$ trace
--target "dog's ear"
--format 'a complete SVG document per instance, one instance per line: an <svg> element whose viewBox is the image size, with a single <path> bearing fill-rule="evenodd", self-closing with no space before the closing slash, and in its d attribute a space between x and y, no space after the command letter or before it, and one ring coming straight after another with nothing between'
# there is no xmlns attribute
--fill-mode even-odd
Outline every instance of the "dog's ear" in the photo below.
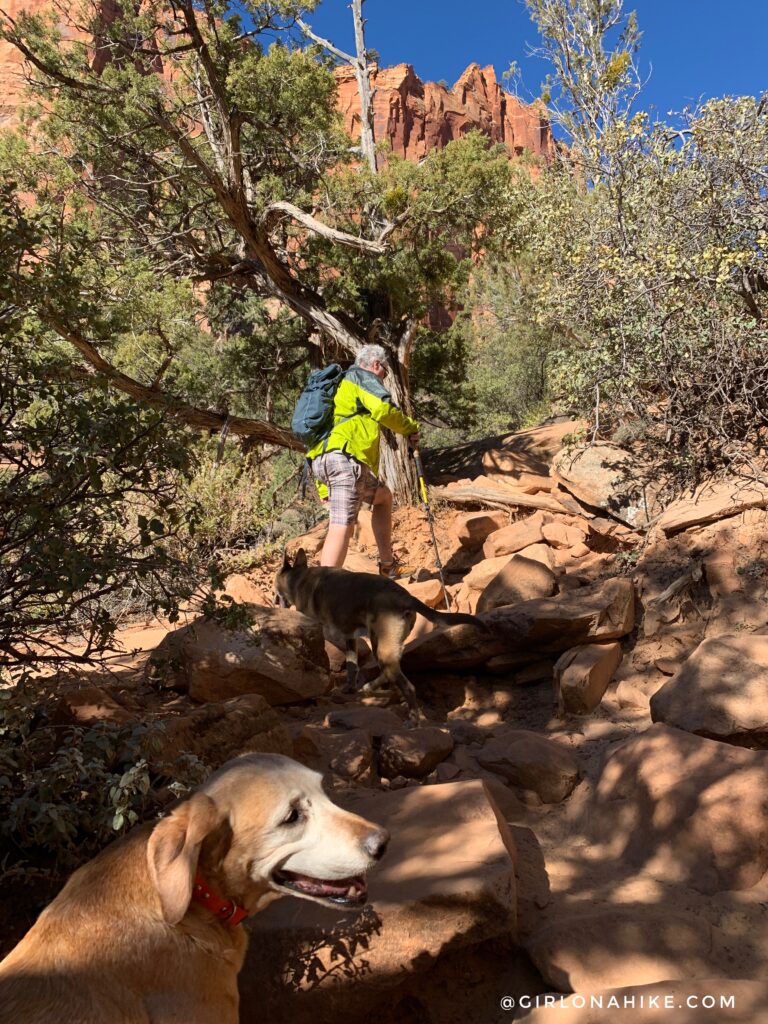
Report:
<svg viewBox="0 0 768 1024"><path fill-rule="evenodd" d="M307 556L305 550L300 547L296 554L294 565L294 567L299 568L306 568L308 563L307 562Z"/></svg>
<svg viewBox="0 0 768 1024"><path fill-rule="evenodd" d="M169 924L177 924L184 916L190 903L201 844L224 820L226 816L209 796L203 793L196 793L155 826L148 840L147 855L150 877L152 883L159 895L164 919Z"/></svg>
<svg viewBox="0 0 768 1024"><path fill-rule="evenodd" d="M281 571L286 571L291 568L291 564L287 548L283 550L283 560L281 568Z"/></svg>

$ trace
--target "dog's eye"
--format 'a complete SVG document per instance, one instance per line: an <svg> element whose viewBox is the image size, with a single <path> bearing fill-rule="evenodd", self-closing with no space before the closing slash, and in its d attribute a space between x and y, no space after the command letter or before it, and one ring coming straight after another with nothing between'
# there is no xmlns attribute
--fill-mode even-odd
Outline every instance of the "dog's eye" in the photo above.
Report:
<svg viewBox="0 0 768 1024"><path fill-rule="evenodd" d="M293 807L285 819L280 823L283 825L291 825L297 823L301 818L301 813L299 807Z"/></svg>

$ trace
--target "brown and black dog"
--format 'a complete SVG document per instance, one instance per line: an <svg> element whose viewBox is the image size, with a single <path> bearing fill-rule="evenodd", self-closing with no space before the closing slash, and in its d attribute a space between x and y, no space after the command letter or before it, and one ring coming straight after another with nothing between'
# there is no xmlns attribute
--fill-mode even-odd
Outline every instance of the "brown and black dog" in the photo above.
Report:
<svg viewBox="0 0 768 1024"><path fill-rule="evenodd" d="M325 567L309 567L304 549L299 549L292 565L287 552L275 581L277 603L292 607L327 626L331 638L345 642L349 690L355 690L358 670L356 636L367 635L381 671L379 676L363 688L368 691L394 683L408 704L412 719L423 719L418 706L415 689L400 667L404 643L414 625L418 613L434 623L469 624L485 629L484 623L474 616L463 613L440 612L426 605L394 581L384 576Z"/></svg>

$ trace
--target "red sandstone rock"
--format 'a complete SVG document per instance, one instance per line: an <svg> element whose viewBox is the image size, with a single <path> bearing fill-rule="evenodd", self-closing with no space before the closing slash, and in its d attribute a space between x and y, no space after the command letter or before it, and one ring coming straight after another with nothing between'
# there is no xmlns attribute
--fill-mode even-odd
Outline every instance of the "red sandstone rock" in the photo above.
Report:
<svg viewBox="0 0 768 1024"><path fill-rule="evenodd" d="M478 756L479 763L485 768L502 776L509 784L524 790L534 791L544 803L557 803L568 797L580 780L579 765L573 755L565 746L538 734L523 730L511 730L487 742Z"/></svg>
<svg viewBox="0 0 768 1024"><path fill-rule="evenodd" d="M539 560L526 558L517 553L503 566L501 570L484 589L477 603L476 610L482 612L498 607L551 596L556 588L555 574Z"/></svg>
<svg viewBox="0 0 768 1024"><path fill-rule="evenodd" d="M625 878L640 869L666 885L685 886L705 894L752 888L768 870L768 754L762 751L750 750L709 739L656 723L647 730L616 747L608 757L589 802L586 834L605 864L620 864Z"/></svg>
<svg viewBox="0 0 768 1024"><path fill-rule="evenodd" d="M249 605L250 630L229 630L213 621L201 618L167 635L154 651L147 669L149 677L158 685L188 693L196 701L220 701L246 693L260 693L270 705L293 703L324 694L331 687L321 625L293 610L268 608Z"/></svg>
<svg viewBox="0 0 768 1024"><path fill-rule="evenodd" d="M439 579L432 579L414 583L399 581L401 586L413 596L426 605L431 608L445 610L445 592Z"/></svg>
<svg viewBox="0 0 768 1024"><path fill-rule="evenodd" d="M555 683L561 713L588 714L598 706L604 695L622 658L621 644L617 642L603 644L591 644L575 648L564 653L556 664L554 669Z"/></svg>
<svg viewBox="0 0 768 1024"><path fill-rule="evenodd" d="M387 141L395 153L410 160L421 161L432 149L440 149L472 130L480 130L494 142L504 144L511 156L520 156L526 150L549 161L555 152L549 121L544 106L538 103L525 104L504 90L498 83L492 65L482 69L476 64L471 64L451 89L437 83L423 83L409 64L401 64L394 67L376 69L372 75L374 118L374 136L377 142ZM360 107L356 81L352 68L342 67L335 71L338 88L338 106L343 116L346 129L353 138L359 137Z"/></svg>
<svg viewBox="0 0 768 1024"><path fill-rule="evenodd" d="M511 555L529 546L542 542L543 538L542 528L545 522L545 513L537 512L524 519L519 520L504 528L496 531L490 535L483 545L483 553L486 559L492 559L504 555Z"/></svg>
<svg viewBox="0 0 768 1024"><path fill-rule="evenodd" d="M471 551L478 551L489 535L507 525L509 517L504 511L485 511L464 515L458 520L454 528L456 536L462 546Z"/></svg>
<svg viewBox="0 0 768 1024"><path fill-rule="evenodd" d="M400 775L410 778L420 778L427 775L452 752L454 744L449 731L435 727L428 726L409 730L400 730L386 735L382 741L380 755L380 773L390 779Z"/></svg>

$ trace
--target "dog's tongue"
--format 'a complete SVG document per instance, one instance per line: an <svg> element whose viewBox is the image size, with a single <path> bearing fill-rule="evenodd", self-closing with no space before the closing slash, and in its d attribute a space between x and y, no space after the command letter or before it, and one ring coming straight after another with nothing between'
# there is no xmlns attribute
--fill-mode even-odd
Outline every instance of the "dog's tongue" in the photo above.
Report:
<svg viewBox="0 0 768 1024"><path fill-rule="evenodd" d="M352 876L344 879L330 880L319 879L296 872L285 871L281 873L289 879L294 887L311 895L331 897L356 896L365 892L365 882L362 876Z"/></svg>

